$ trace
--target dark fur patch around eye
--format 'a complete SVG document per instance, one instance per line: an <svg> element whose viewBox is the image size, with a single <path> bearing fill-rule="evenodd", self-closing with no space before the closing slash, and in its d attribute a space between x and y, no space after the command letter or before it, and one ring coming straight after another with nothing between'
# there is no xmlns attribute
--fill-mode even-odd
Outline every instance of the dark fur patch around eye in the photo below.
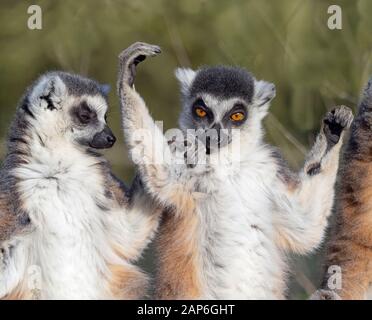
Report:
<svg viewBox="0 0 372 320"><path fill-rule="evenodd" d="M242 103L238 103L234 105L234 107L229 110L224 116L222 120L222 122L225 128L229 128L239 126L245 123L247 119L248 115L248 111L246 106ZM238 112L242 113L244 116L244 118L240 121L232 121L230 117L231 117L231 115Z"/></svg>
<svg viewBox="0 0 372 320"><path fill-rule="evenodd" d="M247 108L244 104L238 103L234 105L234 106L225 116L233 125L237 126L241 125L246 122L248 114L248 112ZM236 113L242 113L244 117L242 120L237 121L233 121L231 120L231 116Z"/></svg>
<svg viewBox="0 0 372 320"><path fill-rule="evenodd" d="M83 101L80 105L72 108L72 115L75 121L76 122L80 124L86 125L97 119L97 115L96 112L91 109L85 101Z"/></svg>
<svg viewBox="0 0 372 320"><path fill-rule="evenodd" d="M206 105L203 100L199 98L193 104L191 109L192 111L193 118L199 121L204 121L213 122L214 117L213 113ZM202 118L197 115L196 110L197 108L201 108L202 109L206 112L206 116Z"/></svg>

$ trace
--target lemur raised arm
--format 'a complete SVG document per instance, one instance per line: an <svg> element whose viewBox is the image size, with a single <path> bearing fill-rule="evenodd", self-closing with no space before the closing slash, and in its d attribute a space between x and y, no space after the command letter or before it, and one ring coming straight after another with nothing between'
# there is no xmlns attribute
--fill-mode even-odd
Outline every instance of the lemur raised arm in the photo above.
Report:
<svg viewBox="0 0 372 320"><path fill-rule="evenodd" d="M327 223L327 219L333 207L334 189L338 167L340 149L342 144L340 142L344 128L349 128L352 120L352 114L350 109L346 107L339 107L327 113L323 120L321 132L317 137L316 141L309 154L303 168L296 177L285 169L279 170L279 176L282 176L283 186L284 193L273 195L275 214L273 218L277 231L277 244L283 248L299 253L305 253L313 250L321 243Z"/></svg>
<svg viewBox="0 0 372 320"><path fill-rule="evenodd" d="M166 160L179 157L172 147L174 140L168 141L156 126L143 100L133 87L136 65L147 56L153 56L160 52L159 47L136 42L119 56L120 65L118 86L125 136L137 164L147 190L153 197L161 200L168 209L161 223L157 245L159 257L156 287L157 298L166 299L204 298L225 299L281 299L285 297L285 274L287 270L285 251L308 252L316 248L321 241L333 200L335 179L338 166L338 157L344 129L349 127L352 117L351 111L345 107L338 107L327 114L323 121L322 129L302 171L297 175L292 173L273 147L266 145L263 141L262 121L268 111L269 104L275 95L275 86L264 81L258 81L244 69L229 67L206 67L195 71L188 69L178 69L176 75L181 84L183 107L180 119L180 128L184 132L193 128L202 134L212 128L218 130L217 147L211 147L210 141L204 140L196 145L206 157L206 163L197 161L196 165L181 164L177 161L162 161L162 153ZM232 152L231 162L214 161L220 156L225 156ZM138 135L139 131L147 131L152 138L143 138L145 134Z"/></svg>
<svg viewBox="0 0 372 320"><path fill-rule="evenodd" d="M343 153L336 191L336 222L331 232L331 237L327 247L325 266L325 272L321 289L313 295L312 299L372 299L372 179L372 77L364 91L357 115L351 127L351 133Z"/></svg>
<svg viewBox="0 0 372 320"><path fill-rule="evenodd" d="M81 299L142 298L146 287L146 275L131 263L138 258L157 227L160 213L144 193L140 184L136 183L129 190L112 174L108 161L96 150L112 147L115 142L115 137L106 123L106 115L108 106L105 88L93 80L62 72L52 72L43 75L28 89L18 108L9 133L7 154L0 172L0 299Z"/></svg>

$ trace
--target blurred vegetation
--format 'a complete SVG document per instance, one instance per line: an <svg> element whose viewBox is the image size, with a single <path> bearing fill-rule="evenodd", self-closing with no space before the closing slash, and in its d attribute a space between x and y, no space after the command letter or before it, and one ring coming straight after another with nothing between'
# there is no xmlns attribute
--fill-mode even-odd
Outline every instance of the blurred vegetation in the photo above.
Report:
<svg viewBox="0 0 372 320"><path fill-rule="evenodd" d="M38 75L48 70L62 69L95 78L101 82L111 84L113 90L110 95L111 109L109 120L117 135L121 137L118 104L115 92L118 53L133 42L138 40L161 45L163 54L140 66L137 87L146 100L155 119L164 120L166 128L175 126L180 109L178 89L173 73L175 66L186 66L196 68L201 65L223 64L244 66L260 78L274 82L277 87L277 94L266 122L268 141L279 146L292 166L298 169L319 128L321 116L335 104L347 104L355 109L361 89L372 72L372 0L341 1L315 0L252 0L214 1L198 0L176 1L171 0L133 1L120 0L58 1L36 0L30 1L2 0L0 6L0 140L2 144L0 158L4 155L4 139L18 100L25 89ZM306 258L294 257L290 298L306 298L317 285L319 279L321 253ZM133 177L133 167L127 156L123 143L107 153L116 173L127 182ZM343 12L343 30L329 30L327 26L327 7L332 4L341 5ZM27 26L27 7L32 4L39 4L43 11L43 30L29 30ZM144 264L151 269L151 253Z"/></svg>

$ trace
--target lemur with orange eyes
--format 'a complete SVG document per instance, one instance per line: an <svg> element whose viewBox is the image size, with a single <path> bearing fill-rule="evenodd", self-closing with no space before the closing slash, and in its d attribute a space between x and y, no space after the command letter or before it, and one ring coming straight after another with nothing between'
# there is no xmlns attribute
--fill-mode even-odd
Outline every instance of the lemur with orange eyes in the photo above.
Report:
<svg viewBox="0 0 372 320"><path fill-rule="evenodd" d="M41 76L27 91L20 103L9 133L7 154L0 172L0 299L119 299L140 298L145 295L147 276L132 263L138 258L157 227L160 214L144 194L140 184L135 183L132 189L128 189L112 174L108 161L97 151L114 146L115 138L106 121L108 104L105 87L90 79L63 72L51 72Z"/></svg>
<svg viewBox="0 0 372 320"><path fill-rule="evenodd" d="M352 112L346 107L336 107L324 117L321 130L302 170L297 174L292 173L280 156L276 149L264 143L262 122L275 95L274 85L264 81L259 81L242 68L220 66L202 68L195 71L188 69L177 69L176 75L181 84L183 108L179 122L182 133L194 128L203 137L212 127L218 133L214 138L197 140L197 159L204 154L207 161L197 161L191 165L186 161L179 163L178 148L172 148L178 139L170 140L164 136L150 115L144 101L134 88L136 65L148 56L153 56L160 52L159 47L138 42L122 52L119 58L118 92L120 99L125 136L140 173L146 190L166 207L157 242L158 261L158 271L156 279L156 297L160 299L281 299L285 298L287 265L286 253L293 252L304 254L313 251L321 243L332 206L340 148L344 133L352 121ZM233 152L228 162L220 163L215 158L227 156L229 152ZM148 131L148 138L139 138L139 131ZM193 153L187 148L185 159L189 158L187 153Z"/></svg>

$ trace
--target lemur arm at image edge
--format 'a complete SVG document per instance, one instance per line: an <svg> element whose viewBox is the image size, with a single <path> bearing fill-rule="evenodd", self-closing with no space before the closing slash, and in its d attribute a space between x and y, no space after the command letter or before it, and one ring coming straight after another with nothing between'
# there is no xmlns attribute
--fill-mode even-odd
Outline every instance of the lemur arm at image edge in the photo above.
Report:
<svg viewBox="0 0 372 320"><path fill-rule="evenodd" d="M372 132L371 128L372 122L372 78L370 78L361 99L356 117L352 125L350 136L343 151L342 161L340 165L339 178L336 191L335 223L330 232L330 239L327 244L321 288L312 295L311 299L319 300L350 300L371 299L372 271L372 244L371 221L371 173L372 157L371 150ZM331 267L338 267L341 273L337 276L342 281L337 284L332 281L335 277Z"/></svg>
<svg viewBox="0 0 372 320"><path fill-rule="evenodd" d="M274 218L276 230L277 243L283 248L298 253L306 253L318 247L322 240L327 224L327 220L332 210L334 198L334 189L339 161L339 155L345 130L349 128L353 118L352 112L348 107L340 106L327 113L323 121L321 132L318 135L315 143L307 157L304 167L298 175L294 179L292 174L285 172L289 170L285 168L279 174L286 184L285 193L273 194L275 210Z"/></svg>

